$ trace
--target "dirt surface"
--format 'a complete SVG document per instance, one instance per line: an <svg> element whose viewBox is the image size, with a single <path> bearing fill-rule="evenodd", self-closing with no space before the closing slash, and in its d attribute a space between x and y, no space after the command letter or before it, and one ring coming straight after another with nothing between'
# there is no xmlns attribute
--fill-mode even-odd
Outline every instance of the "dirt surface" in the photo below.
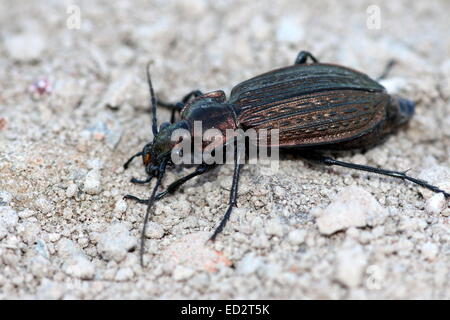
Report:
<svg viewBox="0 0 450 320"><path fill-rule="evenodd" d="M448 1L281 1L117 1L76 1L76 8L63 1L5 1L0 1L0 261L0 299L133 299L177 298L236 299L271 298L280 299L403 298L450 299L450 211L444 199L409 183L340 168L321 168L304 162L291 155L283 155L277 173L255 164L243 167L237 208L216 244L204 244L226 210L233 169L230 164L189 182L180 192L159 202L147 234L145 268L141 268L137 251L145 206L121 200L126 193L148 197L149 187L130 184L130 177L144 177L142 162L137 161L125 172L122 164L152 138L144 64L151 59L153 80L158 96L174 102L192 89L229 91L234 85L256 74L291 64L300 50L309 50L322 61L342 64L377 77L392 57L399 62L383 83L389 91L416 101L416 114L407 128L367 153L344 154L343 160L405 171L450 190L450 26ZM181 168L168 172L164 186L193 169ZM169 120L169 111L160 110L160 121ZM379 29L375 20L378 7L380 15ZM82 20L77 29L77 12Z"/></svg>

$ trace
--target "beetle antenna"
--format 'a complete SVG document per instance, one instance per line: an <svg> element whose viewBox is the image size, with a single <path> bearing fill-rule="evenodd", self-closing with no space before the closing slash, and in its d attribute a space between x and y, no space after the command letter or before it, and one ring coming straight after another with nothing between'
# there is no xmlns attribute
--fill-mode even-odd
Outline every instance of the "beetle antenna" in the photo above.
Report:
<svg viewBox="0 0 450 320"><path fill-rule="evenodd" d="M154 136L156 136L158 132L157 119L157 108L156 99L154 91L151 80L150 71L150 66L152 62L153 61L149 61L147 64L146 70L147 76L147 80L149 88L151 101L152 122L152 131Z"/></svg>
<svg viewBox="0 0 450 320"><path fill-rule="evenodd" d="M144 220L143 227L141 235L140 256L140 263L142 267L144 266L143 259L145 244L145 235L147 223L150 215L150 210L152 207L155 200L156 194L158 188L161 184L162 179L165 173L165 169L166 167L167 161L164 161L161 165L159 170L158 177L150 198L148 201L147 208Z"/></svg>

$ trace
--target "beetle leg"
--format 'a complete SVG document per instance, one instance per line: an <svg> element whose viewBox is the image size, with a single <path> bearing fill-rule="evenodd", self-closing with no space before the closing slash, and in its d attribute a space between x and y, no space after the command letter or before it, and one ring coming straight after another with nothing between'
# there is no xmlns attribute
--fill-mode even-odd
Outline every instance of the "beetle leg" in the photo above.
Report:
<svg viewBox="0 0 450 320"><path fill-rule="evenodd" d="M151 181L153 177L151 176L150 175L147 179L143 180L141 180L134 178L131 179L130 182L136 184L145 184L151 182Z"/></svg>
<svg viewBox="0 0 450 320"><path fill-rule="evenodd" d="M308 56L313 62L314 63L318 63L318 61L310 52L306 51L300 51L294 63L294 65L300 64L304 64L307 62Z"/></svg>
<svg viewBox="0 0 450 320"><path fill-rule="evenodd" d="M403 172L388 170L369 166L350 163L341 161L328 157L318 154L310 154L306 155L302 155L304 158L322 163L330 166L334 165L369 172L401 179L403 180L407 180L416 184L432 191L436 193L443 193L446 198L450 198L450 193L446 192L442 190L437 187L430 184L425 181L409 176L405 173L408 171Z"/></svg>
<svg viewBox="0 0 450 320"><path fill-rule="evenodd" d="M132 195L127 194L129 195L126 195L122 198L132 200L142 204L148 204L149 200L147 199L142 199Z"/></svg>
<svg viewBox="0 0 450 320"><path fill-rule="evenodd" d="M129 165L134 159L135 158L141 156L142 156L142 152L139 152L134 155L123 165L124 169L127 169Z"/></svg>
<svg viewBox="0 0 450 320"><path fill-rule="evenodd" d="M219 233L223 230L226 224L230 217L233 207L236 207L237 203L238 185L241 167L244 165L240 163L240 152L236 150L235 159L235 165L234 172L230 194L230 198L227 210L224 216L219 225L215 230L209 240L214 241Z"/></svg>
<svg viewBox="0 0 450 320"><path fill-rule="evenodd" d="M168 186L167 189L161 192L156 195L155 200L158 200L162 198L168 194L171 194L175 192L182 185L191 179L206 172L210 170L216 166L216 164L212 164L210 165L206 164L202 164L197 167L195 171L175 181Z"/></svg>

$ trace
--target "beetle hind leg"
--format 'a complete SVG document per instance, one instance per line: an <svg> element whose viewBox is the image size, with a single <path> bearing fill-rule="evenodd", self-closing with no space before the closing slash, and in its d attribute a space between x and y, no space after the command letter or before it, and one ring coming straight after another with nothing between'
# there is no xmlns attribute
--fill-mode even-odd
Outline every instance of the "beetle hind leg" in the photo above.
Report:
<svg viewBox="0 0 450 320"><path fill-rule="evenodd" d="M337 160L329 157L313 153L315 154L311 154L301 155L306 159L311 160L317 162L330 166L334 165L358 170L363 171L384 175L396 178L409 181L415 184L430 190L436 193L443 193L446 198L450 198L450 193L443 190L424 181L407 175L407 171L403 172L390 170L363 165L355 164Z"/></svg>
<svg viewBox="0 0 450 320"><path fill-rule="evenodd" d="M318 63L318 61L310 52L301 50L303 51L300 51L294 63L294 65L307 63L308 58L310 58L313 62L314 63Z"/></svg>

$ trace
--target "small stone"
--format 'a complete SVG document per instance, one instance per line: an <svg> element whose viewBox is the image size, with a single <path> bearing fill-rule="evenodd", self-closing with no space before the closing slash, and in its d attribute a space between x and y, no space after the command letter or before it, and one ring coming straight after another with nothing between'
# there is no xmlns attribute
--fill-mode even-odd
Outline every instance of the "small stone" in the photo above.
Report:
<svg viewBox="0 0 450 320"><path fill-rule="evenodd" d="M87 193L91 195L96 195L100 193L102 189L101 190L100 171L97 169L91 169L93 170L89 171L85 178L84 183L84 188L83 190Z"/></svg>
<svg viewBox="0 0 450 320"><path fill-rule="evenodd" d="M127 204L125 200L121 199L116 202L114 210L115 213L120 214L124 213L127 209Z"/></svg>
<svg viewBox="0 0 450 320"><path fill-rule="evenodd" d="M267 224L265 228L266 233L270 235L279 236L279 237L283 236L284 232L283 233L284 229L283 226L279 220L280 219L271 219Z"/></svg>
<svg viewBox="0 0 450 320"><path fill-rule="evenodd" d="M355 244L355 245L341 249L337 254L337 262L336 279L343 284L351 288L355 288L360 284L365 268L367 261L366 257L361 246Z"/></svg>
<svg viewBox="0 0 450 320"><path fill-rule="evenodd" d="M8 206L12 200L12 196L9 192L5 191L0 191L0 206Z"/></svg>
<svg viewBox="0 0 450 320"><path fill-rule="evenodd" d="M119 107L129 98L132 91L133 81L133 76L130 74L125 74L121 73L119 77L113 82L109 86L106 92L105 92L102 104L115 109Z"/></svg>
<svg viewBox="0 0 450 320"><path fill-rule="evenodd" d="M5 38L5 44L6 50L11 58L14 60L22 62L29 62L34 61L40 59L46 47L46 40L41 33L33 32L29 32L21 34L15 35L11 35Z"/></svg>
<svg viewBox="0 0 450 320"><path fill-rule="evenodd" d="M150 221L152 222L148 222L145 235L147 238L160 239L164 236L164 228L158 223L154 222Z"/></svg>
<svg viewBox="0 0 450 320"><path fill-rule="evenodd" d="M262 258L257 256L253 253L250 253L245 256L237 265L237 269L238 273L245 275L247 275L254 274L263 264Z"/></svg>
<svg viewBox="0 0 450 320"><path fill-rule="evenodd" d="M429 242L427 243L425 243L422 245L420 250L424 258L428 260L432 261L435 259L439 252L439 249L437 245L433 243Z"/></svg>
<svg viewBox="0 0 450 320"><path fill-rule="evenodd" d="M67 274L71 276L85 280L89 280L94 278L95 272L95 268L94 264L90 261L83 255L75 255L68 260L63 266L63 271Z"/></svg>
<svg viewBox="0 0 450 320"><path fill-rule="evenodd" d="M70 198L74 197L77 193L78 191L78 186L74 183L70 183L66 190L66 195L69 199Z"/></svg>
<svg viewBox="0 0 450 320"><path fill-rule="evenodd" d="M34 211L29 209L25 209L25 210L20 211L18 214L21 219L26 219L31 217L35 215L37 213Z"/></svg>
<svg viewBox="0 0 450 320"><path fill-rule="evenodd" d="M360 187L354 186L350 186L341 190L336 197L337 198L324 209L315 209L315 214L319 216L316 220L319 230L322 234L329 235L337 231L346 229L350 227L362 227L368 225L372 226L381 224L385 220L387 213L386 209L382 207L372 195Z"/></svg>
<svg viewBox="0 0 450 320"><path fill-rule="evenodd" d="M168 266L175 268L175 266L180 265L194 269L206 270L210 272L215 272L221 266L231 266L231 261L224 256L221 252L214 250L208 246L206 242L210 236L210 232L196 232L184 236L170 245L163 251L161 256Z"/></svg>
<svg viewBox="0 0 450 320"><path fill-rule="evenodd" d="M39 211L45 214L50 213L53 209L54 207L52 203L45 198L43 197L39 197L35 202L35 208Z"/></svg>
<svg viewBox="0 0 450 320"><path fill-rule="evenodd" d="M133 270L129 267L125 267L118 270L115 276L115 280L118 281L128 281L132 279L134 275L134 274Z"/></svg>
<svg viewBox="0 0 450 320"><path fill-rule="evenodd" d="M63 238L58 241L57 245L57 249L58 253L61 258L68 258L72 256L81 255L83 254L82 250L71 240L66 238Z"/></svg>
<svg viewBox="0 0 450 320"><path fill-rule="evenodd" d="M188 279L193 276L194 272L195 271L191 268L179 265L177 265L173 273L173 278L177 281L187 280Z"/></svg>
<svg viewBox="0 0 450 320"><path fill-rule="evenodd" d="M113 260L119 262L123 260L126 256L129 251L136 247L137 243L135 238L130 235L128 227L123 223L115 223L107 228L107 230L99 235L98 239L97 248L100 254L104 259L109 260Z"/></svg>
<svg viewBox="0 0 450 320"><path fill-rule="evenodd" d="M291 244L295 245L299 245L305 242L305 240L307 235L307 231L305 230L292 230L288 235L288 239Z"/></svg>
<svg viewBox="0 0 450 320"><path fill-rule="evenodd" d="M19 217L16 211L10 207L0 207L0 226L4 226L7 229L11 229L15 227L18 223Z"/></svg>
<svg viewBox="0 0 450 320"><path fill-rule="evenodd" d="M440 214L446 207L446 202L447 202L443 193L434 194L434 195L426 201L426 211L431 214Z"/></svg>

